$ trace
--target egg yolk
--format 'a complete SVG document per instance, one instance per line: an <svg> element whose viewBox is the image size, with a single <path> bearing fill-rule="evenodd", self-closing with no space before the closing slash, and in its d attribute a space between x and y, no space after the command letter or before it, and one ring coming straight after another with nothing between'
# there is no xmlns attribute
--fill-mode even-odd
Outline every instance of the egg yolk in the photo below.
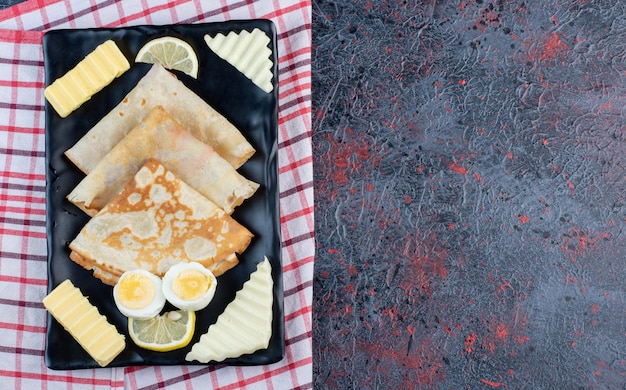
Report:
<svg viewBox="0 0 626 390"><path fill-rule="evenodd" d="M172 283L172 291L180 298L184 300L194 300L200 298L208 291L211 284L211 281L209 277L203 273L197 270L185 270L176 276Z"/></svg>
<svg viewBox="0 0 626 390"><path fill-rule="evenodd" d="M155 296L155 286L149 278L143 275L134 274L124 277L119 283L118 290L117 290L119 302L126 307L132 309L140 309L149 305L153 300Z"/></svg>

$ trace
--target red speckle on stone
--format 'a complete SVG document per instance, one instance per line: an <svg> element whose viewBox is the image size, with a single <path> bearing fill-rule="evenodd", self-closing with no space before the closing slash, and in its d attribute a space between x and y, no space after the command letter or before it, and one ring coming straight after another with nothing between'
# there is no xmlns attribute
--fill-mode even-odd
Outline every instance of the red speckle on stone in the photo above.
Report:
<svg viewBox="0 0 626 390"><path fill-rule="evenodd" d="M365 169L377 166L380 162L381 157L378 149L366 135L361 133L355 134L353 128L347 127L345 129L346 136L338 140L332 135L327 135L326 139L328 143L329 147L328 153L323 157L328 160L322 164L335 167L331 172L329 179L336 184L345 184L350 182L353 175L358 174ZM334 198L337 194L331 193L329 197Z"/></svg>
<svg viewBox="0 0 626 390"><path fill-rule="evenodd" d="M391 319L393 320L395 318L394 309L395 308L386 308L382 310L382 314L387 316Z"/></svg>
<svg viewBox="0 0 626 390"><path fill-rule="evenodd" d="M520 336L516 336L513 338L514 340L515 341L521 345L524 345L525 342L531 340L526 336L522 335Z"/></svg>
<svg viewBox="0 0 626 390"><path fill-rule="evenodd" d="M369 143L365 143L365 145L361 147L356 149L356 155L362 160L366 160L370 159L371 156L370 147Z"/></svg>
<svg viewBox="0 0 626 390"><path fill-rule="evenodd" d="M608 101L604 103L598 106L599 107L595 110L595 114L597 115L601 113L599 112L602 110L608 111L611 111L613 107L612 108L612 103L609 101Z"/></svg>
<svg viewBox="0 0 626 390"><path fill-rule="evenodd" d="M402 333L395 336L398 340L397 347L383 346L374 342L370 343L358 340L356 350L361 351L371 357L375 358L378 363L367 368L371 371L369 377L383 377L389 375L399 367L405 367L407 374L400 383L396 383L396 388L407 389L411 388L434 387L445 380L442 358L430 338L426 336L416 338L416 334L413 335ZM409 338L414 338L411 350L407 352L406 346ZM365 383L361 383L362 387L370 387ZM388 332L384 337L389 338Z"/></svg>
<svg viewBox="0 0 626 390"><path fill-rule="evenodd" d="M534 50L531 50L531 56L535 57L541 61L545 61L556 60L557 57L562 56L566 54L569 47L562 39L563 35L559 33L553 33L546 37L543 40L539 39L539 46L534 48Z"/></svg>
<svg viewBox="0 0 626 390"><path fill-rule="evenodd" d="M497 325L496 330L496 337L501 340L504 341L505 341L509 333L509 331L506 324L505 323L501 323Z"/></svg>
<svg viewBox="0 0 626 390"><path fill-rule="evenodd" d="M530 221L530 217L524 214L517 216L517 219L523 224L524 224Z"/></svg>
<svg viewBox="0 0 626 390"><path fill-rule="evenodd" d="M506 347L507 342L511 341L522 345L530 339L525 335L528 323L528 314L520 309L517 309L515 314L516 318L513 322L508 322L494 316L490 318L488 317L482 320L484 327L489 331L480 337L483 339L482 345L487 346L492 353L493 353L496 347Z"/></svg>
<svg viewBox="0 0 626 390"><path fill-rule="evenodd" d="M484 378L481 378L481 382L482 382L487 385L496 388L500 388L498 387L504 386L504 384L500 382L496 382L488 380Z"/></svg>
<svg viewBox="0 0 626 390"><path fill-rule="evenodd" d="M450 169L455 172L464 175L468 173L468 169L462 166L455 162L454 162L449 165L449 167Z"/></svg>
<svg viewBox="0 0 626 390"><path fill-rule="evenodd" d="M423 242L415 243L406 247L403 256L406 256L407 260L405 269L402 275L398 280L400 287L408 293L412 293L417 288L427 296L431 296L433 289L432 284L439 280L445 280L450 272L447 267L448 253L446 249L442 247L436 235L432 234L426 238ZM431 244L435 247L427 252L422 248L429 248Z"/></svg>
<svg viewBox="0 0 626 390"><path fill-rule="evenodd" d="M324 118L326 114L326 112L324 109L318 108L313 115L314 119L312 120L317 121L318 121Z"/></svg>
<svg viewBox="0 0 626 390"><path fill-rule="evenodd" d="M476 332L469 333L471 334L466 335L464 342L464 348L467 353L472 353L476 350L474 345L477 339Z"/></svg>
<svg viewBox="0 0 626 390"><path fill-rule="evenodd" d="M596 232L577 229L578 228L573 228L571 232L564 234L560 246L563 251L569 255L571 263L576 261L575 255L583 256L587 254L588 249L597 247L598 243L603 240L610 238L610 234L606 232Z"/></svg>
<svg viewBox="0 0 626 390"><path fill-rule="evenodd" d="M591 309L591 313L594 314L598 314L599 312L599 305L596 303L592 305Z"/></svg>

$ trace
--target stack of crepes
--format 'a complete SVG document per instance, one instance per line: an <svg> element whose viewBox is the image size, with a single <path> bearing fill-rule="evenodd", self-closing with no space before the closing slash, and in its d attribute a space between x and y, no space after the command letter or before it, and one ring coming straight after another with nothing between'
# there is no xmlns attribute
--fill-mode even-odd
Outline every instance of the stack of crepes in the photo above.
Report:
<svg viewBox="0 0 626 390"><path fill-rule="evenodd" d="M128 270L143 268L161 277L174 263L195 261L209 268L217 277L238 264L237 255L247 248L254 235L231 217L233 210L254 194L260 185L242 176L237 170L254 154L255 150L236 127L160 65L154 65L127 96L70 149L66 151L66 156L87 175L66 198L92 217L70 244L71 259L85 268L94 271L94 275L108 285L114 285L122 273Z"/></svg>

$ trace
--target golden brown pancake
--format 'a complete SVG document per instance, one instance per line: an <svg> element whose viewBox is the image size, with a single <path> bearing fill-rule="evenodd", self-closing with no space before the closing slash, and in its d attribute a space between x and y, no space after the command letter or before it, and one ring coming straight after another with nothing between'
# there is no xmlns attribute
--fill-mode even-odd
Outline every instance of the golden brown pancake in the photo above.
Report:
<svg viewBox="0 0 626 390"><path fill-rule="evenodd" d="M99 212L87 223L69 246L72 251L71 259L85 268L94 271L94 276L112 286L123 272L134 269L145 269L161 277L172 265L182 262L197 262L210 269L217 275L221 275L238 263L236 254L242 253L248 246L253 236L251 232L214 204L177 177L156 159L148 159L126 186Z"/></svg>
<svg viewBox="0 0 626 390"><path fill-rule="evenodd" d="M92 217L107 204L125 185L149 158L155 158L182 180L206 197L229 214L246 199L253 195L260 185L247 179L240 174L225 160L209 146L196 138L171 117L161 106L157 106L132 130L103 157L94 168L73 190L66 198Z"/></svg>

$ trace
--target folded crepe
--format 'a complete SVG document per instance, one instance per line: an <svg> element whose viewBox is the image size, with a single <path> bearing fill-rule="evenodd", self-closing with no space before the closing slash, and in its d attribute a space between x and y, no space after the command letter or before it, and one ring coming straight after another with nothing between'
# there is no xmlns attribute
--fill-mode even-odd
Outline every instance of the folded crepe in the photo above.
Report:
<svg viewBox="0 0 626 390"><path fill-rule="evenodd" d="M162 277L171 266L183 262L197 262L210 269L218 276L235 266L239 262L235 253L242 253L248 246L253 235L229 215L177 177L156 159L148 159L124 188L98 213L86 224L69 246L72 251L70 258L85 268L94 271L94 276L113 286L123 272L134 269L144 269Z"/></svg>
<svg viewBox="0 0 626 390"><path fill-rule="evenodd" d="M155 158L180 178L229 214L246 199L253 195L259 185L247 179L240 174L225 160L208 145L198 140L173 119L161 106L157 106L132 130L113 147L72 191L66 198L91 216L95 215L118 193L149 158Z"/></svg>
<svg viewBox="0 0 626 390"><path fill-rule="evenodd" d="M186 86L171 73L159 65L154 65L126 97L71 148L66 151L66 156L80 169L85 173L89 173L104 155L108 152L156 106L163 106L173 118L200 140L210 145L214 150L234 167L239 169L256 151L235 126Z"/></svg>

